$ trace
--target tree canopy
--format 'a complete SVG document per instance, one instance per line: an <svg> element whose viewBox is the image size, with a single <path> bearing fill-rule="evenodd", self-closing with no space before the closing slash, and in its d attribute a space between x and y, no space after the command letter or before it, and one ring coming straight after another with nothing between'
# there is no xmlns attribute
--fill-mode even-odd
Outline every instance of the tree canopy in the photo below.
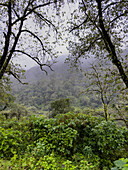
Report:
<svg viewBox="0 0 128 170"><path fill-rule="evenodd" d="M120 77L123 81L127 88L128 86L127 61L127 55L123 56L122 54L122 50L127 47L128 27L127 29L128 11L128 1L122 0L112 0L114 1L108 0L103 1L99 0L94 0L90 1L86 0L81 0L79 3L79 9L74 11L74 13L72 13L72 17L70 21L71 25L72 23L72 27L70 30L75 38L71 38L71 36L70 35L69 45L69 49L71 53L69 60L71 60L75 65L80 59L81 58L86 58L90 57L90 53L92 53L93 57L96 57L102 59L106 58L112 62L116 67L117 69L116 74L119 74Z"/></svg>
<svg viewBox="0 0 128 170"><path fill-rule="evenodd" d="M78 8L71 15L71 19L70 23L71 28L70 30L73 34L73 38L69 37L69 49L70 55L69 59L76 63L81 57L88 58L88 53L90 57L90 52L96 57L101 58L106 58L110 60L117 68L117 73L123 81L127 88L128 86L127 63L127 55L122 56L122 51L124 47L126 49L128 32L127 27L128 11L127 7L128 5L128 1L122 0L112 0L114 1L108 0L103 1L99 0L94 0L90 1L86 0L80 0ZM12 58L20 54L27 56L33 60L44 70L44 66L48 66L51 70L51 66L48 61L54 56L52 49L47 38L52 35L50 34L49 30L53 30L57 32L55 25L55 17L53 23L48 14L47 10L52 9L51 5L53 4L56 6L64 1L57 0L53 1L35 0L21 0L23 1L4 0L0 5L1 38L0 47L0 80L3 76L5 72L13 75L17 78L19 78L17 74L12 71L12 67L8 67L9 64ZM31 28L30 21L32 26ZM59 17L59 21L61 20Z"/></svg>
<svg viewBox="0 0 128 170"><path fill-rule="evenodd" d="M11 0L3 0L0 4L0 23L1 27L0 28L1 32L0 34L1 38L0 43L0 79L2 78L5 73L11 74L11 75L15 76L15 78L19 79L18 75L11 69L14 68L8 65L10 64L11 66L11 59L20 54L30 58L36 62L41 68L43 70L44 70L43 66L48 66L51 70L51 66L49 62L49 61L53 56L53 55L50 44L48 44L48 37L51 36L50 34L50 30L53 30L52 34L54 36L53 32L57 31L55 26L50 19L51 18L47 15L49 7L51 4L57 5L57 1L51 0L50 1L44 0L20 0L22 1L16 0L17 1Z"/></svg>

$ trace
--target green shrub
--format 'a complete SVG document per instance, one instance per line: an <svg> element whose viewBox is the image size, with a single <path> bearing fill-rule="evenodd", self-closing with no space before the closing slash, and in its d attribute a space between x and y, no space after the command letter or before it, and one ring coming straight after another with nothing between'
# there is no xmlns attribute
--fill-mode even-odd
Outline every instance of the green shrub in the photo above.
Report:
<svg viewBox="0 0 128 170"><path fill-rule="evenodd" d="M1 122L0 133L0 157L3 158L9 159L14 156L15 151L18 155L24 154L27 148L27 146L33 143L33 134L31 134L30 123L32 123L28 120L25 120L25 119L21 122L22 121L18 121L15 119L7 120L9 121L5 121Z"/></svg>
<svg viewBox="0 0 128 170"><path fill-rule="evenodd" d="M20 134L21 133L17 130L13 131L15 130L11 129L5 130L4 128L0 127L0 157L5 158L3 157L9 158L13 156L14 154L14 152L19 152L19 150L22 151L19 148L19 144L20 144L22 140Z"/></svg>
<svg viewBox="0 0 128 170"><path fill-rule="evenodd" d="M40 157L40 156L51 153L51 152L55 152L57 154L61 155L66 156L70 155L73 147L73 143L77 136L77 131L67 126L66 126L62 123L59 125L51 127L49 126L47 130L47 134L45 133L44 132L44 136L41 137L36 144L36 146L34 150L35 155Z"/></svg>
<svg viewBox="0 0 128 170"><path fill-rule="evenodd" d="M57 168L58 164L61 169L67 166L67 167L79 169L85 166L85 169L96 169L96 170L105 168L109 169L113 166L113 162L122 156L127 157L128 155L127 149L128 137L127 139L128 130L125 128L117 127L115 123L111 121L103 121L103 119L79 113L69 113L65 114L57 115L55 118L47 119L41 116L41 117L30 116L29 118L23 119L19 121L15 119L8 120L8 121L1 119L0 130L0 155L1 159L11 160L12 165L10 164L9 166L13 166L15 169L19 167L29 167L31 169L39 166L41 168L51 161L53 165ZM6 162L3 160L3 163ZM8 165L9 161L7 161ZM51 166L49 163L49 167Z"/></svg>
<svg viewBox="0 0 128 170"><path fill-rule="evenodd" d="M62 122L66 125L73 128L73 129L77 130L77 137L74 143L73 153L79 152L86 156L86 158L90 157L92 162L94 159L95 161L95 157L100 158L100 168L104 168L102 167L105 166L109 168L113 166L113 161L124 155L128 156L127 147L126 148L128 141L126 135L128 131L126 128L117 127L116 125L117 124L112 121L103 121L101 118L93 117L81 114L75 114L67 113L69 114L62 115L58 115L56 116L57 122Z"/></svg>
<svg viewBox="0 0 128 170"><path fill-rule="evenodd" d="M22 170L20 169L27 170L37 170L41 169L46 170L99 170L97 165L90 163L84 159L83 160L81 159L79 163L79 164L76 165L75 162L71 161L67 159L67 160L57 156L52 153L53 154L43 156L38 159L35 157L31 155L24 155L23 159L21 156L18 160L16 156L12 157L11 161L5 160L0 159L0 169L3 170L7 169L16 170Z"/></svg>
<svg viewBox="0 0 128 170"><path fill-rule="evenodd" d="M101 123L96 126L92 129L90 135L91 133L94 139L90 141L90 145L94 153L100 157L100 159L101 167L106 166L110 168L113 164L113 161L117 159L126 153L125 146L125 145L127 142L123 133L124 133L124 129L117 127L115 123L111 121L102 121Z"/></svg>

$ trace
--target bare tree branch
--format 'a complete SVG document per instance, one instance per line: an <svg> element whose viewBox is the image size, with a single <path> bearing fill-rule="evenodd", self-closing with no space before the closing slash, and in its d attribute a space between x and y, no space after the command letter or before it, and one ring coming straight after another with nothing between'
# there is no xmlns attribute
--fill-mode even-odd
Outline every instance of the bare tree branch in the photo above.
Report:
<svg viewBox="0 0 128 170"><path fill-rule="evenodd" d="M15 73L14 74L11 70L7 70L6 73L9 73L7 74L11 75L16 79L22 84L25 85L26 84L27 85L29 83L23 83L20 79L19 75Z"/></svg>
<svg viewBox="0 0 128 170"><path fill-rule="evenodd" d="M24 20L26 17L37 9L43 7L57 2L57 0L55 0L55 1L42 4L43 5L39 5L35 7L34 6L31 10L30 9L28 13L24 13L23 16L15 20L12 24L13 25L20 21L20 20ZM28 5L26 9L27 9L26 12L28 9Z"/></svg>
<svg viewBox="0 0 128 170"><path fill-rule="evenodd" d="M69 31L69 33L72 32L72 31L77 29L87 22L88 18L88 16L81 24L76 26Z"/></svg>
<svg viewBox="0 0 128 170"><path fill-rule="evenodd" d="M121 3L128 2L128 1L121 1L117 2L113 2L107 5L102 11L103 12L111 6L116 5ZM95 19L95 21L96 21L99 15L97 15Z"/></svg>
<svg viewBox="0 0 128 170"><path fill-rule="evenodd" d="M42 71L44 71L47 75L47 71L43 69L43 66L45 66L49 67L52 72L54 70L52 69L50 64L45 64L47 63L44 64L43 62L43 64L40 62L38 57L33 57L29 54L21 50L16 50L13 52L19 52L27 56L36 62L40 67Z"/></svg>
<svg viewBox="0 0 128 170"><path fill-rule="evenodd" d="M110 25L112 23L121 17L126 15L127 13L128 15L128 10L125 11L125 12L119 15L111 21L110 20Z"/></svg>
<svg viewBox="0 0 128 170"><path fill-rule="evenodd" d="M3 6L8 7L8 4L0 3L0 6Z"/></svg>
<svg viewBox="0 0 128 170"><path fill-rule="evenodd" d="M41 14L36 11L33 11L33 13L35 13L38 17L46 22L49 27L51 26L49 25L52 25L56 32L57 34L57 30L56 27L51 21L46 18Z"/></svg>
<svg viewBox="0 0 128 170"><path fill-rule="evenodd" d="M97 89L98 90L94 89L90 89L90 91L88 88L87 92L98 92L100 95L101 91Z"/></svg>
<svg viewBox="0 0 128 170"><path fill-rule="evenodd" d="M13 10L18 19L20 18L20 17L14 8L13 9Z"/></svg>
<svg viewBox="0 0 128 170"><path fill-rule="evenodd" d="M11 32L11 33L14 37L15 39L16 37L16 36L14 32Z"/></svg>
<svg viewBox="0 0 128 170"><path fill-rule="evenodd" d="M3 53L0 58L0 79L2 78L7 69L9 63L11 59L16 47L20 37L21 33L25 32L28 33L37 40L36 42L41 44L42 49L44 56L46 53L50 54L44 46L42 41L40 37L39 37L29 29L27 31L26 27L23 31L23 26L24 22L30 14L34 13L36 15L46 22L49 26L51 25L56 29L54 24L38 12L36 10L43 7L47 6L51 4L55 4L56 2L60 2L60 0L52 0L44 2L43 3L43 0L41 4L37 3L39 2L35 3L35 0L29 0L25 2L25 6L26 7L21 6L21 8L19 9L19 3L15 1L9 0L6 2L8 3L0 3L0 7L3 6L3 9L5 5L7 7L7 11L6 24L7 22L6 30L7 28L6 32L2 33L4 34L5 43L4 41ZM42 64L39 59L38 57L31 57L31 55L28 55L30 57L40 66L41 70L45 71L42 66L46 66L50 68L51 71L52 69L50 64ZM15 33L15 30L16 27L17 29ZM18 11L18 10L22 10L20 11L22 12ZM15 23L17 26L15 27ZM14 29L12 29L13 27L14 26ZM24 8L22 9L21 9L22 7ZM25 54L27 55L28 54L24 53ZM22 3L20 4L23 5ZM18 26L17 24L18 21ZM20 49L19 51L21 52ZM57 30L56 31L57 33ZM22 52L23 54L23 51Z"/></svg>
<svg viewBox="0 0 128 170"><path fill-rule="evenodd" d="M77 56L75 61L77 64L78 59L87 52L90 51L93 46L97 41L102 39L102 37L99 37L97 38L92 42L91 43L88 47L84 48L84 50L81 50L80 54ZM84 44L83 44L84 47L86 45ZM81 46L82 46L82 45L81 45Z"/></svg>
<svg viewBox="0 0 128 170"><path fill-rule="evenodd" d="M126 2L128 2L128 1L126 1L122 0L124 1L114 2L113 2L107 5L102 11L103 12L108 8L111 6L119 4Z"/></svg>
<svg viewBox="0 0 128 170"><path fill-rule="evenodd" d="M43 44L40 38L32 32L29 30L23 30L20 32L28 32L30 34L39 41L42 47L43 51L47 52L45 49Z"/></svg>

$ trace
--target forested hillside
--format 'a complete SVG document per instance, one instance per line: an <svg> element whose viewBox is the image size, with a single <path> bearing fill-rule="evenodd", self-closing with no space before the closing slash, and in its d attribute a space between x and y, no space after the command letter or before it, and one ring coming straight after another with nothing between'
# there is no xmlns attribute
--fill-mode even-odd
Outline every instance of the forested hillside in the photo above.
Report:
<svg viewBox="0 0 128 170"><path fill-rule="evenodd" d="M23 104L27 107L35 107L41 114L47 111L47 113L51 112L51 103L57 100L62 99L70 99L70 103L74 111L81 111L87 113L104 117L106 119L111 118L122 122L127 124L127 116L128 102L127 89L125 89L122 83L118 77L114 77L115 73L115 68L109 63L111 62L106 61L102 63L103 69L98 62L98 60L86 61L81 68L81 70L76 67L72 67L70 68L68 64L61 61L53 65L53 71L47 70L48 74L41 71L38 67L34 67L27 71L25 75L26 79L21 80L29 84L23 85L15 81L13 83L13 94L16 98L16 100L19 104Z"/></svg>
<svg viewBox="0 0 128 170"><path fill-rule="evenodd" d="M50 103L53 101L63 98L68 98L71 100L72 106L78 107L83 109L86 107L90 107L94 108L99 107L101 106L101 102L93 95L89 95L85 94L85 79L84 72L78 71L74 68L75 69L70 69L66 63L59 62L59 63L54 64L53 69L55 71L48 71L48 75L46 75L44 71L43 73L38 67L34 67L27 71L26 74L26 79L22 81L27 82L28 82L28 85L24 85L13 83L13 93L16 97L17 102L21 104L25 104L27 106L34 106L39 109L46 110L50 110Z"/></svg>

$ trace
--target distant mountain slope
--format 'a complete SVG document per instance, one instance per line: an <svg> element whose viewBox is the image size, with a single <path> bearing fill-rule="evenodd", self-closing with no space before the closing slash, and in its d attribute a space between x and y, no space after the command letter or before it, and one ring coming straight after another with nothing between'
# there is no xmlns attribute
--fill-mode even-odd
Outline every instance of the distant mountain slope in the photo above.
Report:
<svg viewBox="0 0 128 170"><path fill-rule="evenodd" d="M24 80L30 84L26 85L16 85L14 82L13 88L13 92L16 97L18 102L24 104L28 106L34 106L40 109L47 110L51 109L50 108L50 104L51 102L61 98L70 98L72 102L72 105L80 107L90 106L94 107L99 106L100 102L96 100L94 96L90 97L84 94L81 94L82 91L84 91L84 76L82 72L78 72L74 69L73 68L72 72L68 70L70 69L67 63L59 62L52 67L54 71L50 71L47 67L48 75L45 74L45 72L42 72L39 67L33 67L27 71L26 72L26 80Z"/></svg>
<svg viewBox="0 0 128 170"><path fill-rule="evenodd" d="M52 70L49 69L51 68L45 67L47 68L43 68L47 71L48 74L45 73L45 72L41 70L39 66L32 67L31 69L27 70L25 76L26 74L26 79L28 82L32 82L37 81L43 78L49 78L50 75L53 74L51 75L55 74L62 75L66 73L70 74L69 73L71 72L68 71L69 69L68 65L66 63L58 62L60 63L56 63L52 66Z"/></svg>

